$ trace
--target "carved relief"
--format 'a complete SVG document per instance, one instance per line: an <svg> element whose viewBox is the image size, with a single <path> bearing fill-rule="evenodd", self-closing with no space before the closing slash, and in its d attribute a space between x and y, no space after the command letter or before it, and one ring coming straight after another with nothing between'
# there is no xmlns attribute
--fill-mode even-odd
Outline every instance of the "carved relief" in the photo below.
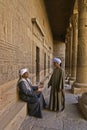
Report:
<svg viewBox="0 0 87 130"><path fill-rule="evenodd" d="M87 0L82 0L81 2L87 6Z"/></svg>
<svg viewBox="0 0 87 130"><path fill-rule="evenodd" d="M82 59L84 60L85 63L86 58L85 60L86 52L86 43L84 42L85 41L80 39L78 46L78 56L79 54L78 65L79 65L83 64Z"/></svg>
<svg viewBox="0 0 87 130"><path fill-rule="evenodd" d="M87 0L82 0L83 4L87 4Z"/></svg>
<svg viewBox="0 0 87 130"><path fill-rule="evenodd" d="M43 42L44 38L44 33L42 27L41 28L40 24L36 18L32 18L32 21L33 25L32 23L33 27L33 33L35 36L36 37L40 40L39 41Z"/></svg>
<svg viewBox="0 0 87 130"><path fill-rule="evenodd" d="M78 12L81 12L81 9L83 12L83 10L86 11L87 11L87 0L79 0L78 3ZM86 10L84 10L84 9L85 9Z"/></svg>
<svg viewBox="0 0 87 130"><path fill-rule="evenodd" d="M77 14L74 14L73 17L72 24L73 22L73 26L76 30L78 27L78 18Z"/></svg>

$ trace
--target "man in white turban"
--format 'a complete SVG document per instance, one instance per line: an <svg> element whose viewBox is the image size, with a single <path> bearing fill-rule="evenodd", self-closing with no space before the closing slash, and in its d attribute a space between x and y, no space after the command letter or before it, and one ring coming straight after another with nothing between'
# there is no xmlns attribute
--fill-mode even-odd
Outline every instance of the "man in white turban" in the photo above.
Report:
<svg viewBox="0 0 87 130"><path fill-rule="evenodd" d="M20 70L20 73L21 77L24 73L28 72L28 69L27 68L24 68Z"/></svg>
<svg viewBox="0 0 87 130"><path fill-rule="evenodd" d="M61 61L59 58L54 58L53 61L55 67L52 75L51 76L51 77L48 83L48 88L51 87L50 96L49 106L49 110L56 111L60 111L64 110L65 106L65 101L64 86L64 70L60 67Z"/></svg>
<svg viewBox="0 0 87 130"><path fill-rule="evenodd" d="M28 103L28 113L30 116L34 116L40 118L42 118L42 114L41 109L44 108L45 108L46 104L43 96L41 92L42 91L38 91L39 87L37 86L32 86L32 84L29 78L28 69L26 68L24 68L20 70L19 73L20 77L18 83L17 87L18 86L19 95L20 99Z"/></svg>
<svg viewBox="0 0 87 130"><path fill-rule="evenodd" d="M55 58L54 57L53 62L58 62L56 63L61 64L61 60L59 58Z"/></svg>

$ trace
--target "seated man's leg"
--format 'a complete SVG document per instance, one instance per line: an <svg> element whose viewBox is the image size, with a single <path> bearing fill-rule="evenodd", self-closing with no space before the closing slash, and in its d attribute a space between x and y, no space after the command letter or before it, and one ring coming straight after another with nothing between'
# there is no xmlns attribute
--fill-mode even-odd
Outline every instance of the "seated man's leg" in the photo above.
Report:
<svg viewBox="0 0 87 130"><path fill-rule="evenodd" d="M41 110L40 101L38 99L36 102L32 103L28 103L28 113L30 116L39 117L37 118L42 118L42 114Z"/></svg>
<svg viewBox="0 0 87 130"><path fill-rule="evenodd" d="M40 93L36 96L38 96L40 103L42 109L46 107L46 103L44 97L42 93Z"/></svg>

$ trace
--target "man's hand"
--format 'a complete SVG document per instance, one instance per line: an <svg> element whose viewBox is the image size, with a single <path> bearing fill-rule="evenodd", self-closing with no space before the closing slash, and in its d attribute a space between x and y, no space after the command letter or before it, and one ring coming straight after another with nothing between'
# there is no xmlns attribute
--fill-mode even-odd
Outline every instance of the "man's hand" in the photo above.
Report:
<svg viewBox="0 0 87 130"><path fill-rule="evenodd" d="M38 85L38 89L40 89L44 87L44 83L41 82L39 86Z"/></svg>
<svg viewBox="0 0 87 130"><path fill-rule="evenodd" d="M35 92L38 94L42 92L42 91L43 90L39 89Z"/></svg>
<svg viewBox="0 0 87 130"><path fill-rule="evenodd" d="M39 88L37 91L41 92L42 90L42 88Z"/></svg>

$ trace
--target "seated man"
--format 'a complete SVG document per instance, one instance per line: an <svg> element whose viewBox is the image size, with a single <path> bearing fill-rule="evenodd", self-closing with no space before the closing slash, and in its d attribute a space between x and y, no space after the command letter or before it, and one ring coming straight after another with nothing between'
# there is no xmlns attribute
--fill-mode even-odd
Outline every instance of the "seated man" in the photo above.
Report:
<svg viewBox="0 0 87 130"><path fill-rule="evenodd" d="M20 77L18 81L18 86L17 84L18 88L19 94L20 99L28 103L28 112L30 116L34 116L40 118L42 118L42 114L41 109L44 108L45 108L46 104L43 96L41 92L42 91L39 91L40 86L32 86L32 84L29 78L28 79L29 74L28 76L28 71L25 67L24 69L21 69L20 72Z"/></svg>

